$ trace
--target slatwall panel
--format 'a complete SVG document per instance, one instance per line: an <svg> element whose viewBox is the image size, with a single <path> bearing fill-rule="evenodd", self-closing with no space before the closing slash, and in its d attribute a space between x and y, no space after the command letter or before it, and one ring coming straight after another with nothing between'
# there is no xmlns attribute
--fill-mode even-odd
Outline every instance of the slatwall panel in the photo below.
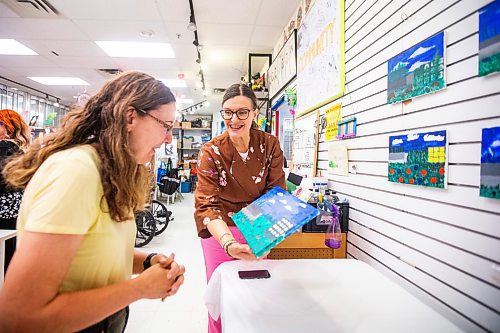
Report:
<svg viewBox="0 0 500 333"><path fill-rule="evenodd" d="M500 267L500 200L479 197L481 128L500 125L500 74L478 78L478 10L492 0L345 0L346 74L346 95L341 99L343 119L354 115L357 119L357 137L342 141L349 147L349 177L327 175L328 157L328 145L321 130L318 157L318 172L329 178L331 188L349 199L351 209L347 245L347 257L365 261L396 281L464 329L471 332L500 332L500 273L494 269ZM449 146L448 153L448 187L444 190L390 183L387 179L389 135L398 135L413 131L429 131L447 130ZM444 30L446 46L447 88L436 93L415 98L410 103L387 105L387 60L423 40ZM322 118L325 109L332 105L321 107Z"/></svg>

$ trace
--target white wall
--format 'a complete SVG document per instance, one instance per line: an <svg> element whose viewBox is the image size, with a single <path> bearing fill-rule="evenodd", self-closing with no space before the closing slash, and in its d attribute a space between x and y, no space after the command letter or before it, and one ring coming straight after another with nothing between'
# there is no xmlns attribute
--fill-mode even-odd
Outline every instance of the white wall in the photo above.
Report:
<svg viewBox="0 0 500 333"><path fill-rule="evenodd" d="M358 173L347 176L330 176L330 186L349 199L351 208L347 246L348 257L365 261L402 285L467 331L500 331L500 272L493 268L500 268L500 200L479 197L481 128L500 126L500 73L487 77L478 77L478 10L492 0L345 0L346 74L346 95L340 99L343 106L343 117L356 116L358 124L357 137L343 141L348 145L350 166L355 165ZM443 190L391 183L387 179L388 137L413 131L427 131L447 130L449 145L448 189ZM408 104L386 105L387 85L387 60L421 41L444 30L447 49L447 88L436 93L415 98ZM321 134L318 158L318 171L327 173L328 145Z"/></svg>

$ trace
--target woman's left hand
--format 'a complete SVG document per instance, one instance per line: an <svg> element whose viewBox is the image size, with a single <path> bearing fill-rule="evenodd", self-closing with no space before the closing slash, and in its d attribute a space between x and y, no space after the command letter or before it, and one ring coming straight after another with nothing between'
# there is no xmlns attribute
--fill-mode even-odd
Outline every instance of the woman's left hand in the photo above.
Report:
<svg viewBox="0 0 500 333"><path fill-rule="evenodd" d="M170 254L171 255L167 257L165 254L160 253L155 255L151 258L151 265L158 264L163 268L168 269L172 262L174 262L175 256L175 254L174 253Z"/></svg>
<svg viewBox="0 0 500 333"><path fill-rule="evenodd" d="M255 261L260 260L267 255L267 253L261 258L259 259L255 257L255 256L248 245L248 244L235 243L228 245L228 253L234 258L242 260Z"/></svg>

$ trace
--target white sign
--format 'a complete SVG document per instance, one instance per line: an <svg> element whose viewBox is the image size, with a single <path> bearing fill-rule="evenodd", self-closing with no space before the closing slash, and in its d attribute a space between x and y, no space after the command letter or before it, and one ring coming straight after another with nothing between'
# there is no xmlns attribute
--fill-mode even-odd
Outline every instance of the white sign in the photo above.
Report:
<svg viewBox="0 0 500 333"><path fill-rule="evenodd" d="M300 115L316 109L341 96L344 90L345 77L344 54L344 0L316 0L303 22L297 34L297 109Z"/></svg>
<svg viewBox="0 0 500 333"><path fill-rule="evenodd" d="M281 50L271 64L268 70L267 77L269 85L269 95L271 99L292 80L294 79L297 73L296 58L296 29L288 39Z"/></svg>

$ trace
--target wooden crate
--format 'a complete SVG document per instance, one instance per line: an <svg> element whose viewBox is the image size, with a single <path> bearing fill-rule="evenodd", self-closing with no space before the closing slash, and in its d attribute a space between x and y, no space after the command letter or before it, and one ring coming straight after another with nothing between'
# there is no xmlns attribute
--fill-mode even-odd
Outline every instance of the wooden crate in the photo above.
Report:
<svg viewBox="0 0 500 333"><path fill-rule="evenodd" d="M334 258L338 259L346 257L346 233L342 233L342 246L338 249L332 249L324 245L325 233L294 233L274 248L273 248L268 256L269 259L317 259Z"/></svg>

